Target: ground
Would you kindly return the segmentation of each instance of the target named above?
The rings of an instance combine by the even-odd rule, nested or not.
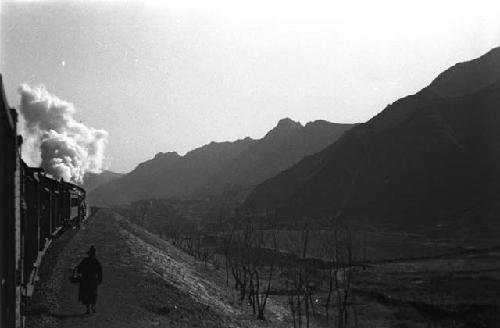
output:
[[[35,295],[28,305],[27,328],[52,327],[60,328],[69,327],[245,327],[293,327],[287,306],[287,300],[282,293],[274,293],[268,303],[265,321],[255,320],[248,306],[240,304],[233,288],[227,288],[223,269],[216,270],[212,264],[206,264],[193,258],[163,239],[110,210],[101,210],[83,225],[82,230],[66,230],[54,243],[43,261],[40,281],[37,285]],[[354,275],[350,327],[411,327],[415,328],[438,327],[496,327],[500,319],[500,250],[497,246],[488,248],[465,250],[444,256],[432,254],[427,257],[410,257],[393,260],[372,261],[365,267],[357,266]],[[68,282],[72,270],[83,258],[90,245],[94,245],[104,270],[104,281],[100,287],[96,314],[85,315],[86,308],[77,302],[77,285]],[[311,327],[334,327],[335,321],[326,322],[320,314],[312,320]]]
[[[80,231],[71,230],[62,235],[55,243],[44,262],[45,267],[34,299],[30,301],[27,319],[28,327],[169,327],[275,327],[284,326],[282,313],[287,312],[278,304],[271,304],[267,320],[263,322],[253,319],[247,308],[238,304],[230,289],[226,289],[223,276],[208,265],[202,263],[180,251],[167,242],[135,225],[112,211],[101,210],[84,225]],[[91,244],[97,248],[97,256],[103,267],[104,273],[104,281],[100,287],[96,314],[85,315],[86,308],[77,302],[78,285],[70,283],[68,277],[84,256]]]

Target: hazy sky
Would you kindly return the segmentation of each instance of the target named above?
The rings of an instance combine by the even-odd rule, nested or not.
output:
[[[76,105],[78,119],[89,125],[109,131],[108,167],[119,172],[127,171],[161,151],[177,151],[182,154],[189,150],[212,141],[234,140],[248,136],[259,139],[283,117],[305,122],[321,119],[337,122],[364,122],[402,96],[416,92],[431,82],[436,75],[455,63],[477,57],[500,44],[500,1],[414,1],[409,5],[404,1],[234,1],[164,1],[3,2],[1,9],[1,68],[10,105],[19,104],[18,86],[25,81],[33,86],[44,84],[49,92]]]

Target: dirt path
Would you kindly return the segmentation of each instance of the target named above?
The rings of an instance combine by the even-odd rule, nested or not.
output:
[[[68,241],[58,257],[49,277],[44,284],[45,304],[41,311],[34,311],[28,322],[36,322],[33,326],[68,327],[237,327],[283,326],[283,322],[276,321],[276,316],[270,315],[271,321],[261,322],[252,319],[247,311],[234,302],[234,295],[221,286],[221,277],[214,271],[157,237],[110,211],[103,210],[90,220],[83,228]],[[85,255],[86,251],[91,244],[97,248],[97,256],[103,266],[104,280],[100,287],[96,314],[86,315],[84,307],[77,302],[77,286],[68,282],[72,270]],[[283,310],[278,307],[275,311]]]

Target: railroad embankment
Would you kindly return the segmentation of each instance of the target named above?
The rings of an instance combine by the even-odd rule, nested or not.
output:
[[[84,225],[81,230],[69,232],[56,242],[47,256],[39,285],[31,304],[27,322],[29,327],[70,327],[74,328],[85,327],[179,327],[274,327],[283,325],[272,312],[269,321],[261,322],[252,318],[247,308],[239,305],[229,289],[224,288],[224,277],[212,268],[192,258],[165,241],[135,225],[110,210],[101,210]],[[84,256],[90,245],[94,245],[97,250],[97,256],[103,267],[104,273],[104,280],[98,291],[97,314],[85,314],[85,307],[77,302],[78,285],[70,283],[68,278],[74,268]],[[276,313],[283,309],[276,308]]]

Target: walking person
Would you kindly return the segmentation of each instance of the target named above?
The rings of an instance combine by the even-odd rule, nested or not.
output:
[[[102,281],[102,267],[96,257],[96,250],[94,246],[91,246],[87,253],[88,257],[84,258],[76,268],[77,271],[81,276],[79,288],[78,300],[87,307],[87,313],[88,315],[91,309],[93,313],[96,313],[97,290]]]

